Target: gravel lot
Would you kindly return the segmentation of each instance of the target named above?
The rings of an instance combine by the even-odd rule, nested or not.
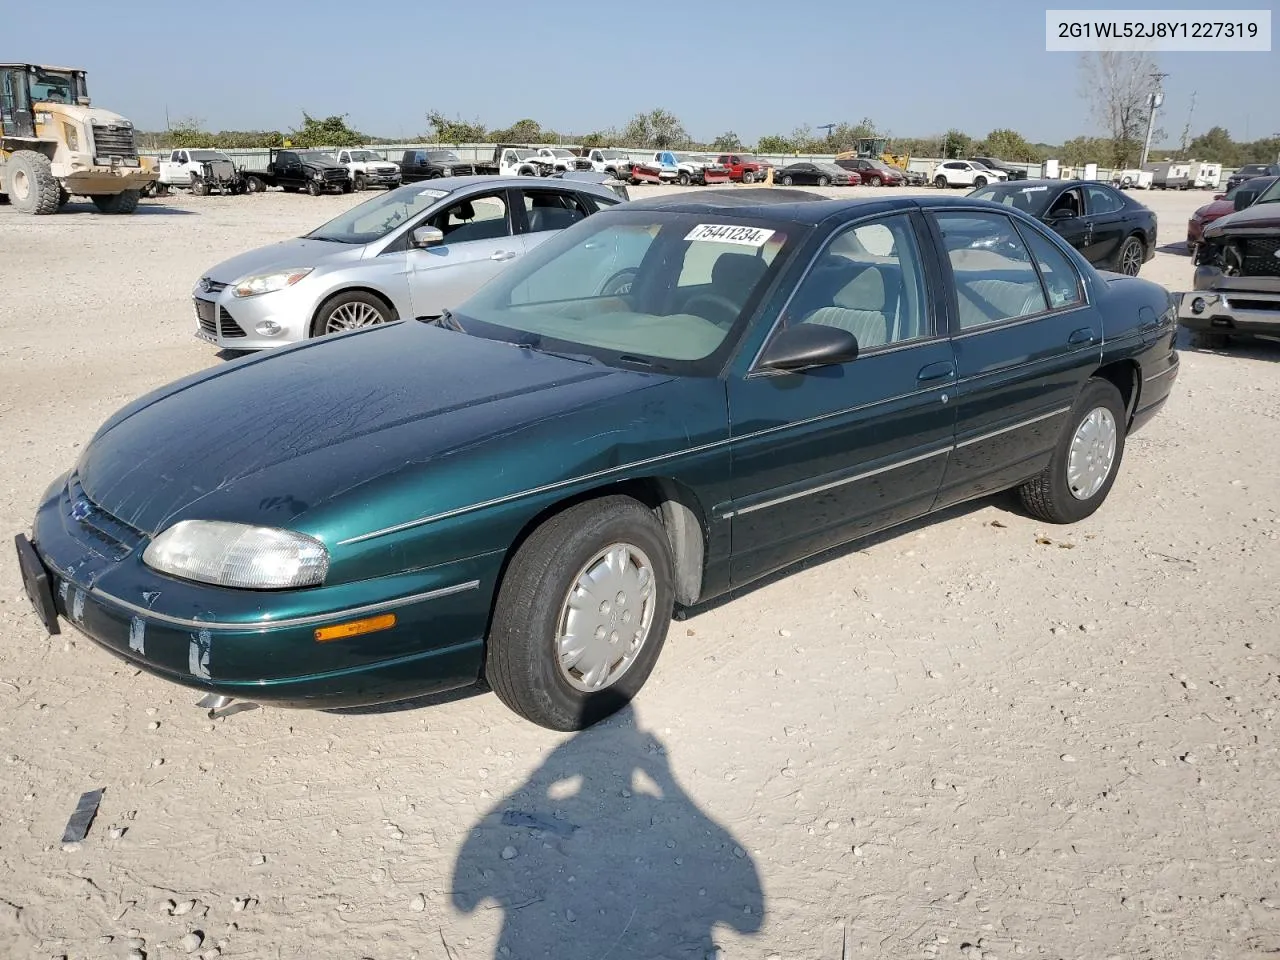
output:
[[[1280,764],[1275,733],[1280,702],[1280,512],[1278,345],[1213,354],[1189,350],[1168,408],[1129,444],[1119,480],[1102,511],[1074,528],[1047,528],[1019,513],[1008,498],[987,499],[839,553],[675,624],[657,671],[631,711],[573,738],[522,723],[486,693],[403,709],[336,714],[258,709],[211,721],[191,692],[135,672],[70,632],[50,641],[31,615],[12,556],[0,562],[0,946],[2,958],[442,958],[699,958],[808,958],[1258,958],[1280,952]],[[360,198],[271,195],[148,200],[134,218],[103,217],[82,203],[37,221],[0,206],[0,526],[25,531],[39,495],[108,414],[143,391],[222,360],[194,337],[189,289],[204,267],[247,248],[307,230]],[[1192,272],[1182,244],[1186,217],[1207,193],[1138,193],[1159,215],[1163,247],[1142,275],[1183,290]],[[65,850],[58,840],[81,791],[107,788],[87,841]],[[507,808],[533,815],[534,827],[500,822]]]

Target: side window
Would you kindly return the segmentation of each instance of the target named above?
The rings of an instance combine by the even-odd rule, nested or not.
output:
[[[542,190],[524,190],[523,193],[528,232],[533,233],[544,231],[561,230],[586,217],[589,213],[577,199],[575,194],[560,191]]]
[[[431,225],[441,230],[446,244],[497,239],[509,235],[507,205],[501,193],[470,197],[456,202],[431,218]]]
[[[1084,301],[1079,275],[1064,253],[1034,228],[1023,225],[1020,229],[1035,260],[1048,295],[1050,309],[1056,310],[1078,305]]]
[[[1122,209],[1123,202],[1110,191],[1101,187],[1087,186],[1088,209],[1091,214],[1103,214],[1116,212]]]
[[[587,209],[588,213],[599,212],[599,211],[615,205],[620,202],[620,198],[611,199],[583,193],[579,195],[579,200]]]
[[[909,215],[901,214],[847,228],[831,239],[795,292],[784,315],[784,324],[814,323],[838,327],[854,333],[862,351],[932,336],[932,325],[929,318],[920,250]]]
[[[1049,212],[1049,218],[1071,218],[1080,217],[1084,215],[1083,198],[1080,188],[1072,188],[1065,191],[1055,199]]]
[[[962,330],[1046,312],[1048,306],[1037,272],[1027,248],[1011,221],[1003,215],[966,212],[936,212],[935,216],[951,266]]]

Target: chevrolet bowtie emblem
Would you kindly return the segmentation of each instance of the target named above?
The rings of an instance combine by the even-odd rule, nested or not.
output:
[[[90,503],[85,499],[81,498],[76,501],[72,508],[71,513],[72,518],[78,521],[82,521],[86,519],[92,511]]]

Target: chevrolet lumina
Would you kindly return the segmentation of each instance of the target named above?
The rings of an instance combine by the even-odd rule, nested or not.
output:
[[[515,177],[451,177],[432,180],[429,186],[413,183],[392,189],[354,207],[303,236],[258,248],[213,266],[201,277],[193,291],[197,337],[226,350],[249,351],[278,347],[310,338],[409,317],[435,315],[460,301],[560,229],[621,200],[612,189],[592,182],[536,181]]]
[[[611,713],[635,695],[652,672],[674,614],[826,549],[990,492],[1016,487],[1028,512],[1048,523],[1072,523],[1095,513],[1115,483],[1128,436],[1161,409],[1178,374],[1173,301],[1158,284],[1097,271],[1053,231],[1017,209],[958,197],[828,200],[797,190],[710,191],[622,204],[570,226],[441,318],[392,322],[245,358],[185,378],[126,405],[98,429],[71,470],[51,483],[17,548],[27,590],[48,631],[67,621],[116,656],[164,678],[224,697],[315,708],[389,701],[484,681],[518,714],[553,729],[580,729]]]

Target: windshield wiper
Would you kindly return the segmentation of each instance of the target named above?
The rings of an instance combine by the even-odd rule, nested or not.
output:
[[[435,322],[439,326],[459,332],[466,333],[460,322],[449,309],[444,308],[439,316],[435,318],[422,318],[427,322]]]
[[[542,337],[528,340],[502,341],[516,347],[577,362],[593,365],[605,365],[597,357],[587,354],[553,350],[542,345]]]

